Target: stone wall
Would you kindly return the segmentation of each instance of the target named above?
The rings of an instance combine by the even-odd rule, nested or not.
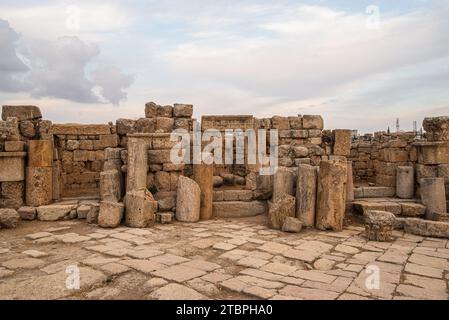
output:
[[[81,124],[53,124],[51,130],[52,134],[54,135],[55,151],[54,157],[55,185],[60,186],[60,193],[62,197],[95,196],[99,196],[99,188],[100,172],[102,171],[105,158],[105,148],[117,148],[119,144],[119,136],[117,135],[115,126],[111,124],[79,125]]]

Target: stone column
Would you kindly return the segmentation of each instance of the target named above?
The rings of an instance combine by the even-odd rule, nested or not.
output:
[[[129,137],[128,142],[128,152],[127,175],[127,184],[126,188],[127,192],[130,191],[145,189],[147,188],[148,156],[148,151],[149,143],[148,139],[136,137]]]
[[[336,231],[341,231],[343,227],[343,223],[345,212],[346,186],[347,178],[347,166],[346,162],[340,161],[331,161],[329,160],[320,162],[320,168],[318,182],[317,209],[316,218],[316,227],[321,230],[325,230],[330,229]]]
[[[355,198],[354,193],[354,189],[353,170],[352,161],[347,161],[347,181],[346,198],[346,202],[350,202],[354,201]]]
[[[213,186],[213,179],[214,165],[201,164],[199,165],[194,165],[193,170],[194,175],[194,179],[200,187],[201,193],[200,219],[201,220],[208,220],[212,218],[212,214]]]
[[[434,213],[447,213],[446,200],[445,193],[444,178],[421,178],[420,183],[421,199],[423,204],[427,207],[426,212],[425,218],[429,220],[434,220]]]
[[[304,226],[310,227],[314,227],[315,223],[316,206],[317,184],[317,168],[310,165],[303,164],[298,166],[297,180],[296,189],[296,217],[302,221]]]
[[[26,172],[26,202],[28,206],[41,206],[51,204],[53,197],[53,175],[52,171],[53,159],[53,141],[49,140],[30,140],[28,143],[28,166]]]
[[[277,202],[281,197],[281,196],[285,194],[290,195],[294,195],[294,175],[292,171],[287,168],[283,167],[279,167],[277,171],[274,175],[273,187],[273,191],[272,202]]]
[[[200,217],[200,212],[201,192],[199,187],[197,183],[191,179],[180,175],[178,183],[177,197],[176,214],[176,220],[183,222],[195,222],[199,221]]]
[[[396,193],[397,197],[404,199],[412,199],[414,196],[414,183],[415,185],[414,176],[414,168],[410,166],[398,166],[397,169]]]

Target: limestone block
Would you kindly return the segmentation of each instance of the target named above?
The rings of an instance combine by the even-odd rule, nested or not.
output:
[[[186,177],[179,177],[177,195],[176,218],[178,221],[187,222],[195,222],[199,221],[200,217],[201,190],[197,183],[193,180]]]
[[[158,105],[153,102],[150,102],[145,104],[145,117],[148,118],[153,118],[157,116],[157,113]]]
[[[344,156],[348,157],[350,155],[351,145],[351,130],[343,129],[335,129],[337,130],[333,130],[333,155]]]
[[[154,209],[155,205],[154,203],[155,201],[152,195],[149,191],[145,189],[135,190],[127,192],[125,199],[126,213],[125,217],[126,225],[130,227],[137,228],[144,228],[151,225],[155,222],[155,213]]]
[[[173,131],[174,125],[174,120],[173,118],[163,117],[157,117],[156,120],[156,132],[164,132],[169,133]]]
[[[2,182],[1,185],[0,202],[0,206],[17,209],[23,205],[24,199],[24,181],[19,181],[17,182]]]
[[[253,192],[250,190],[223,190],[223,201],[251,201],[253,197]]]
[[[396,193],[397,197],[404,199],[409,199],[414,198],[414,193],[415,195],[414,188],[415,184],[414,175],[414,168],[410,166],[397,166],[397,172]]]
[[[78,140],[67,140],[66,145],[66,149],[70,151],[72,151],[78,149],[79,149],[80,143]]]
[[[284,194],[279,197],[277,201],[270,204],[268,214],[268,227],[273,229],[280,230],[284,224],[286,217],[295,217],[295,213],[296,201],[295,197],[290,195]]]
[[[193,113],[193,105],[187,104],[174,104],[173,114],[175,118],[176,117],[182,118],[187,117],[187,118],[192,117]]]
[[[415,172],[416,180],[419,181],[423,178],[434,178],[439,176],[438,171],[438,167],[436,166],[419,164],[415,164]]]
[[[289,120],[287,117],[273,116],[271,120],[273,129],[284,130],[289,130],[290,128]]]
[[[0,227],[9,229],[16,228],[20,220],[20,216],[15,209],[0,209]]]
[[[17,210],[17,211],[19,214],[21,219],[24,220],[30,220],[28,221],[34,220],[36,219],[37,211],[35,207],[22,207]]]
[[[144,189],[147,185],[146,180],[147,180],[148,162],[148,146],[149,142],[145,139],[135,138],[134,137],[129,139],[128,144],[127,177],[127,183],[126,185],[127,191]]]
[[[52,167],[53,161],[53,142],[49,140],[28,140],[28,167]]]
[[[24,120],[26,121],[21,121],[19,125],[20,131],[22,136],[29,138],[33,138],[36,134],[36,130],[34,125],[32,121]]]
[[[72,204],[53,204],[51,205],[41,206],[37,207],[37,215],[39,220],[42,221],[54,221],[66,219],[70,214],[72,210],[76,210],[76,205]]]
[[[424,216],[426,211],[426,207],[424,205],[416,203],[400,203],[401,207],[401,212],[402,216],[407,217],[419,217]]]
[[[222,177],[218,176],[213,176],[213,187],[217,188],[222,186],[224,183],[224,181]]]
[[[169,211],[173,210],[176,206],[176,194],[175,196],[171,196],[162,198],[163,199],[158,199],[158,210],[161,211]]]
[[[93,146],[94,150],[102,150],[106,148],[115,148],[118,146],[119,142],[119,136],[116,134],[109,134],[107,135],[100,135],[98,140],[93,140]]]
[[[341,231],[343,227],[343,223],[345,212],[347,172],[347,166],[346,162],[338,161],[321,161],[318,179],[317,212],[316,213],[316,227],[322,230],[331,229],[335,231]]]
[[[437,171],[438,173],[438,177],[443,178],[444,178],[445,182],[445,184],[449,184],[449,164],[440,164]]]
[[[449,164],[449,142],[425,142],[418,145],[418,163],[428,165]]]
[[[406,232],[421,236],[427,237],[444,238],[449,238],[449,222],[432,221],[414,218],[409,218],[405,220],[404,229]]]
[[[297,174],[296,195],[296,217],[301,220],[306,227],[313,227],[315,224],[316,207],[317,187],[317,168],[309,165],[299,165]]]
[[[368,211],[364,213],[365,226],[365,230],[366,236],[369,241],[373,241],[388,242],[394,240],[392,235],[396,219],[393,213],[382,211]]]
[[[173,117],[173,107],[168,105],[166,106],[158,106],[157,109],[157,117],[165,117],[169,118]]]
[[[25,178],[25,160],[26,152],[0,152],[0,182],[6,182],[23,181]]]
[[[420,190],[422,203],[427,207],[425,217],[429,220],[433,220],[434,213],[447,213],[446,200],[444,181],[444,178],[424,178],[419,181],[420,183]]]
[[[171,190],[170,179],[170,173],[163,171],[157,171],[155,175],[155,184],[158,190],[161,191],[169,191]]]
[[[4,148],[5,152],[23,152],[25,147],[25,142],[21,141],[5,141]]]
[[[355,197],[354,192],[354,183],[352,161],[347,161],[347,176],[346,195],[346,200],[347,202],[351,202],[353,201]]]
[[[100,196],[102,201],[118,202],[121,200],[122,194],[121,183],[120,178],[120,174],[118,170],[111,170],[107,171],[100,172]]]
[[[277,202],[283,194],[291,195],[295,194],[294,193],[294,189],[295,177],[293,173],[290,169],[283,167],[279,167],[274,175],[273,182],[273,197],[272,201]]]
[[[150,164],[160,164],[167,163],[171,162],[170,157],[171,150],[149,150],[148,153],[148,160]]]
[[[249,202],[237,201],[223,201],[221,202],[213,202],[213,216],[221,218],[238,218],[255,216],[265,214],[267,211],[266,201],[253,201]]]
[[[304,158],[308,156],[309,152],[308,148],[303,146],[295,146],[291,149],[295,158]]]
[[[157,221],[162,224],[168,224],[172,223],[173,219],[173,213],[171,212],[159,212],[161,213],[157,213]]]
[[[156,129],[156,120],[153,118],[141,118],[136,121],[135,128],[137,133],[154,133]]]
[[[321,129],[321,131],[324,127],[324,124],[323,119],[321,116],[317,115],[304,115],[302,118],[302,124],[304,129]]]
[[[98,224],[98,219],[100,206],[99,204],[97,205],[92,205],[91,208],[86,217],[86,222],[89,224]]]
[[[198,185],[201,191],[200,217],[200,220],[208,220],[212,218],[212,214],[213,186],[213,181],[214,165],[201,164],[199,165],[193,165],[193,179]],[[178,105],[175,104],[175,116],[178,109],[176,109]]]
[[[117,134],[122,135],[124,135],[137,132],[136,131],[136,120],[128,119],[122,119],[124,118],[116,120],[116,128]]]
[[[108,124],[82,124],[69,123],[65,124],[52,124],[51,131],[54,135],[74,135],[72,136],[80,135],[89,136],[102,135],[106,135],[111,134],[111,126]]]
[[[42,118],[42,115],[40,109],[36,106],[27,105],[19,106],[4,105],[2,109],[2,119],[5,120],[10,117],[14,117],[18,119],[18,121],[21,121],[38,119]]]
[[[174,129],[184,129],[190,131],[191,125],[191,120],[190,120],[186,118],[175,118],[174,123]]]
[[[28,206],[35,206],[35,207],[49,204],[52,200],[53,195],[52,190],[53,183],[52,178],[52,167],[27,167],[26,172],[26,202]]]
[[[124,204],[122,203],[113,202],[105,201],[100,201],[100,207],[98,217],[98,226],[105,228],[115,228],[119,226],[123,218],[124,212]]]
[[[283,232],[298,233],[301,231],[303,224],[304,223],[300,220],[296,218],[292,217],[287,217],[284,222],[282,229]]]

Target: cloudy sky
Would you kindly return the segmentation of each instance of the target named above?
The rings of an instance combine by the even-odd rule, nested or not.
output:
[[[194,103],[196,117],[206,114],[253,114],[259,117],[275,115],[322,114],[327,128],[358,128],[365,132],[395,127],[395,119],[399,116],[402,129],[410,130],[415,119],[419,125],[425,115],[449,115],[449,0],[390,0],[244,1],[223,0],[123,1],[23,1],[1,0],[0,5],[0,104],[38,104],[47,118],[57,122],[104,122],[123,117],[136,118],[144,116],[144,103],[152,100],[160,104]]]

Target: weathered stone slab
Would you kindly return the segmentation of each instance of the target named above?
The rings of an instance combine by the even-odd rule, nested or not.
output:
[[[2,109],[2,118],[3,120],[7,120],[7,118],[14,117],[18,119],[18,121],[21,121],[38,119],[42,118],[42,115],[40,109],[36,106],[28,105],[18,106],[4,105]]]
[[[273,192],[272,201],[277,202],[281,197],[281,196],[285,194],[290,195],[294,195],[294,191],[295,177],[293,173],[290,169],[283,167],[279,167],[274,175],[273,182]]]
[[[261,201],[253,201],[249,202],[237,201],[225,201],[221,202],[213,202],[213,213],[214,217],[229,218],[249,217],[254,216],[260,215],[266,213],[267,209],[265,202]]]
[[[25,160],[26,152],[0,152],[0,182],[14,182],[21,181],[25,180]]]
[[[299,165],[298,168],[296,188],[296,217],[302,221],[304,226],[309,227],[313,227],[315,224],[316,207],[317,185],[317,168],[309,165]]]
[[[402,216],[407,217],[419,217],[424,216],[425,212],[426,212],[426,208],[424,205],[416,203],[401,203],[401,212]]]
[[[52,167],[53,161],[53,141],[49,140],[28,140],[28,167]]]
[[[5,152],[23,152],[25,147],[25,142],[21,141],[5,141],[4,148]]]
[[[174,117],[192,117],[193,113],[193,105],[187,104],[174,104],[174,106],[173,113]]]
[[[107,171],[100,172],[100,192],[101,200],[105,201],[118,202],[121,200],[122,194],[120,178],[120,174],[118,170],[111,170]]]
[[[404,226],[405,231],[416,235],[428,237],[443,238],[449,238],[449,222],[443,222],[426,220],[414,218],[405,219]]]
[[[26,182],[26,202],[28,206],[32,206],[36,207],[49,204],[52,200],[53,195],[52,192],[52,167],[27,167]]]
[[[184,222],[195,222],[199,221],[200,217],[200,210],[201,192],[200,188],[197,183],[193,180],[183,176],[179,177],[177,195],[176,220]]]
[[[335,129],[337,130],[333,130],[333,155],[342,156],[348,157],[350,155],[351,147],[351,130],[347,129]]]
[[[68,216],[71,212],[72,210],[76,210],[76,205],[63,205],[53,204],[55,205],[42,206],[38,207],[37,210],[37,215],[39,220],[42,221],[53,221],[62,220]]]
[[[292,217],[287,217],[284,221],[282,228],[282,232],[298,233],[301,231],[303,224],[304,223],[300,220],[296,218]]]
[[[102,201],[100,204],[100,209],[98,217],[98,226],[105,228],[114,228],[119,226],[123,218],[124,212],[124,207],[123,203],[118,203],[106,201]]]
[[[36,217],[37,211],[35,207],[22,207],[17,210],[22,220],[28,220],[30,221],[35,219]]]
[[[147,138],[130,137],[128,141],[128,152],[127,175],[127,186],[126,184],[127,191],[143,189],[147,187],[148,156],[148,149],[150,142]]]
[[[426,131],[428,140],[433,141],[449,141],[449,116],[443,116],[439,117],[428,117],[424,119],[423,123],[423,127]]]
[[[321,161],[318,182],[317,210],[316,217],[316,227],[322,230],[331,229],[335,231],[341,231],[343,227],[343,221],[345,213],[347,170],[347,166],[346,162],[340,161]]]

